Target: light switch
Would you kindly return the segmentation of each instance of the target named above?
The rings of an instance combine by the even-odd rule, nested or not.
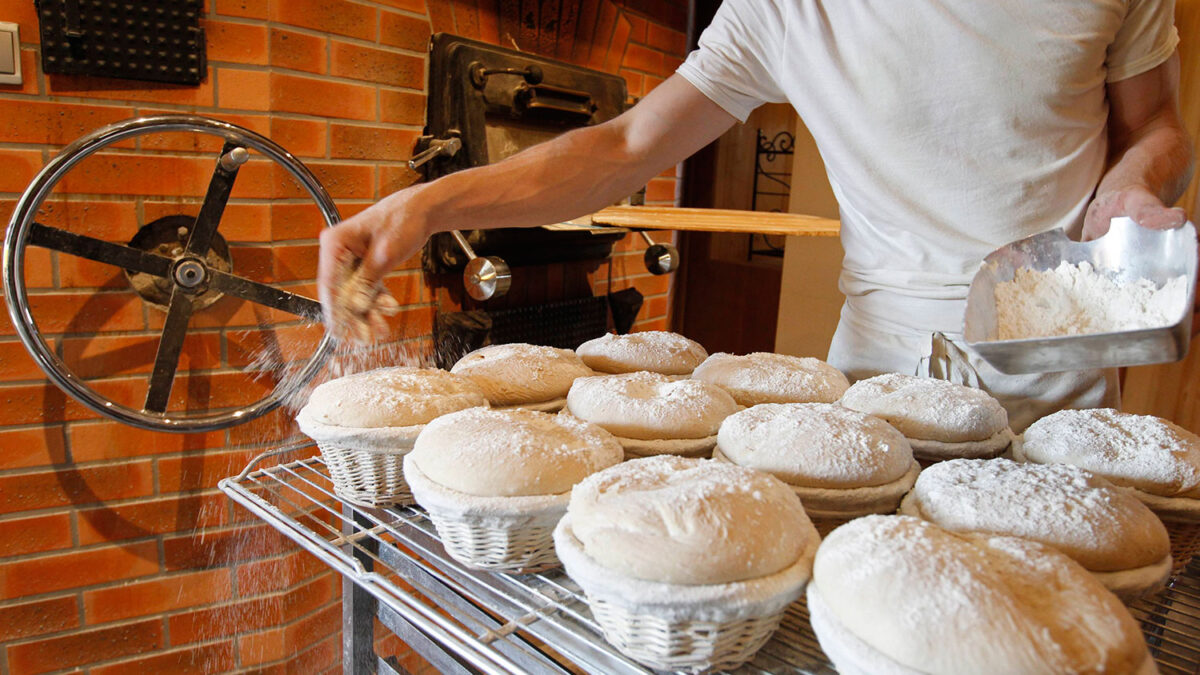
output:
[[[22,84],[20,61],[19,27],[17,23],[0,22],[0,84]]]

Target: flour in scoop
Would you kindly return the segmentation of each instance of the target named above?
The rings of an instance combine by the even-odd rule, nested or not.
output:
[[[1012,281],[999,283],[995,287],[998,339],[1003,340],[1102,333],[1164,327],[1175,324],[1181,317],[1188,293],[1186,276],[1175,277],[1159,288],[1153,281],[1143,278],[1132,281],[1118,280],[1085,262],[1073,265],[1064,261],[1054,270],[1039,271],[1027,268],[1017,268]]]

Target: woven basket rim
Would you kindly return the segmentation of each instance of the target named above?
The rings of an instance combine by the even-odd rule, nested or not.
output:
[[[405,479],[417,502],[430,513],[437,512],[439,516],[447,518],[478,517],[498,517],[502,518],[555,516],[564,513],[570,498],[570,491],[547,495],[503,496],[479,496],[461,492],[440,484],[423,473],[410,453],[404,457],[402,468]]]

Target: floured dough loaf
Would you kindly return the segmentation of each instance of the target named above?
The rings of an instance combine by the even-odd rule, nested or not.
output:
[[[1157,417],[1120,412],[1112,409],[1061,410],[1039,420],[1026,429],[1020,444],[1020,453],[1026,460],[1039,463],[1060,463],[1078,466],[1100,475],[1119,485],[1131,487],[1154,496],[1176,498],[1200,499],[1200,437],[1176,425]]]
[[[831,404],[819,403],[793,403],[789,404],[760,404],[731,415],[721,425],[714,457],[773,474],[793,488],[811,518],[841,519],[873,513],[893,513],[903,496],[912,486],[919,471],[907,439],[894,428],[879,418]]]
[[[831,533],[817,551],[808,604],[814,630],[823,648],[841,673],[927,673],[931,675],[969,673],[1123,673],[1156,672],[1137,624],[1118,599],[1077,563],[1050,547],[1019,538],[953,533],[920,519],[903,516],[870,516],[849,522]]]
[[[415,444],[411,459],[428,478],[443,486],[466,494],[489,497],[564,494],[586,476],[620,462],[624,458],[621,446],[613,436],[599,427],[570,417],[519,409],[500,410],[473,408],[442,416],[426,425]]]
[[[924,470],[901,507],[902,513],[924,518],[947,530],[1021,537],[1052,546],[1093,572],[1127,572],[1143,568],[1141,575],[1127,574],[1123,588],[1109,588],[1122,595],[1136,595],[1160,584],[1170,572],[1170,541],[1163,523],[1132,494],[1085,470],[1070,465],[1019,464],[1006,459],[978,460],[961,459],[936,464]]]
[[[717,353],[710,356],[692,372],[692,378],[706,381],[726,389],[740,405],[749,406],[765,403],[832,403],[838,401],[849,386],[847,378],[836,368],[816,358],[759,352],[746,355]]]
[[[622,335],[609,334],[584,342],[576,350],[586,365],[598,372],[615,374],[642,371],[647,371],[670,375],[688,375],[707,357],[707,353],[701,345],[679,334],[663,331],[646,331]]]
[[[567,410],[574,416],[602,427],[619,437],[648,440],[681,439],[701,439],[715,436],[722,421],[740,408],[729,394],[719,387],[697,380],[674,380],[658,373],[636,372],[627,374],[586,377],[575,380],[567,396]]]
[[[403,427],[424,424],[443,414],[471,407],[488,405],[487,399],[478,385],[465,377],[434,368],[393,367],[362,372],[328,381],[314,388],[307,404],[299,415],[324,425],[360,428]]]
[[[572,350],[523,343],[488,345],[467,354],[451,367],[451,372],[468,377],[480,386],[493,406],[518,406],[560,400],[564,398],[575,378],[594,374]]]
[[[993,457],[1000,454],[1011,445],[1012,434],[1008,427],[1007,413],[997,400],[984,391],[942,380],[891,373],[877,376],[856,382],[845,393],[840,402],[845,407],[880,417],[894,426],[911,441],[916,457],[934,459]]]
[[[785,484],[766,474],[727,463],[670,456],[659,456],[628,461],[588,477],[573,489],[568,510],[574,533],[587,555],[605,568],[635,579],[686,585],[721,584],[766,576],[793,565],[816,535],[797,497]]]

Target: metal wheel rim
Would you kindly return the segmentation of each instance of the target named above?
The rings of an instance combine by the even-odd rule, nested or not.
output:
[[[43,372],[60,388],[88,408],[105,416],[139,428],[185,433],[222,429],[254,419],[268,413],[310,381],[322,367],[334,341],[325,333],[314,353],[297,376],[278,386],[266,397],[246,406],[207,415],[157,415],[116,403],[101,396],[75,375],[57,355],[46,346],[30,310],[24,276],[25,251],[30,229],[39,208],[66,173],[83,159],[116,142],[151,132],[187,131],[205,133],[252,148],[285,168],[305,189],[317,204],[330,227],[341,220],[331,197],[312,173],[292,154],[263,136],[229,123],[193,115],[165,115],[131,119],[102,127],[70,143],[40,171],[17,202],[5,236],[2,265],[3,288],[9,314],[20,339]]]

